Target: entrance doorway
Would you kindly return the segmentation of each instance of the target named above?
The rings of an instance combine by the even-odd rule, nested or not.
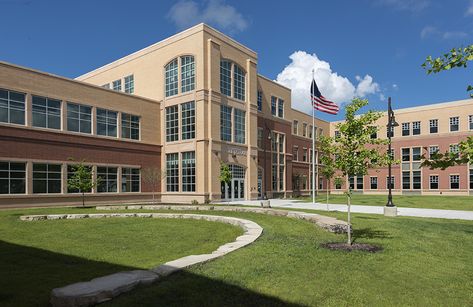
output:
[[[263,198],[263,194],[262,190],[263,186],[263,172],[262,168],[258,168],[258,186],[257,184],[258,192],[258,198]]]
[[[241,200],[245,200],[245,170],[242,166],[236,165],[229,165],[230,171],[232,174],[232,178],[230,184],[221,183],[221,189],[222,199],[230,201]]]

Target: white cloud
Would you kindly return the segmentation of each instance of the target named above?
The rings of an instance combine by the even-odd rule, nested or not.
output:
[[[384,6],[391,7],[397,10],[401,10],[414,12],[418,12],[422,11],[430,6],[431,4],[430,0],[375,0],[375,4]]]
[[[465,14],[467,16],[473,15],[473,0],[470,0],[470,1]]]
[[[396,84],[392,84],[392,88],[396,90],[398,89],[398,85]]]
[[[310,84],[312,80],[312,70],[314,70],[316,82],[322,94],[327,98],[339,104],[347,102],[356,96],[364,97],[364,96],[380,92],[380,87],[378,83],[374,82],[370,75],[365,75],[364,77],[356,76],[358,83],[356,86],[346,77],[340,75],[332,70],[329,63],[318,58],[316,54],[309,54],[304,51],[297,51],[290,55],[291,63],[284,68],[277,76],[276,82],[277,82],[292,89],[292,106],[297,109],[309,113],[311,112],[310,95]]]
[[[222,0],[208,0],[199,5],[196,1],[188,0],[182,0],[172,6],[167,15],[168,18],[175,23],[178,28],[183,29],[194,25],[198,23],[204,22],[230,32],[245,30],[248,26],[248,22],[233,6],[225,4]]]
[[[432,26],[426,26],[421,30],[420,35],[422,39],[433,38],[437,38],[446,40],[455,39],[460,39],[468,37],[468,33],[461,31],[442,31]]]

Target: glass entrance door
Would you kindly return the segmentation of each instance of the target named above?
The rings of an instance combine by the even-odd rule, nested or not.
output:
[[[243,167],[236,165],[230,165],[230,169],[232,173],[232,178],[230,184],[226,184],[222,183],[221,188],[222,199],[231,201],[240,200],[245,200],[245,186],[244,171]]]

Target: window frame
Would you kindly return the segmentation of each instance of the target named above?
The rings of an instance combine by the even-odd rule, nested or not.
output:
[[[71,102],[68,101],[66,107],[66,113],[67,113],[66,117],[67,131],[70,132],[80,133],[87,134],[92,134],[93,107],[88,105]],[[77,130],[71,130],[71,122],[76,120],[77,124]],[[84,124],[86,124],[85,127],[88,127],[88,131],[83,131]],[[77,114],[77,118],[75,117],[71,117],[71,114]],[[89,109],[89,112],[81,111],[84,109]],[[77,111],[71,109],[77,107]]]
[[[5,92],[7,98],[0,96],[0,110],[4,109],[6,113],[6,121],[0,119],[0,123],[2,123],[25,126],[26,122],[26,98],[27,94],[22,92],[14,91],[2,88],[0,88],[0,93]],[[19,121],[12,121],[12,113],[17,114]],[[18,95],[22,97],[23,101],[20,99],[12,99],[12,93],[14,97]],[[1,105],[3,101],[4,106]]]
[[[32,165],[32,194],[62,194],[62,164],[53,163],[33,162]],[[37,191],[37,184],[43,182],[44,182],[44,190]],[[58,190],[49,191],[53,189],[50,185],[55,184],[59,183],[59,186],[54,187]],[[43,166],[46,168],[43,170],[39,170],[34,168]],[[59,171],[50,170],[51,167],[58,167]],[[59,178],[53,178],[57,176]]]
[[[31,106],[31,126],[34,127],[44,128],[48,129],[61,130],[62,112],[62,101],[59,99],[55,99],[47,97],[36,95],[32,95]],[[44,116],[44,125],[41,123],[35,122],[35,120],[41,120],[36,116]],[[52,116],[56,121],[57,126],[50,124],[51,118]],[[53,106],[52,103],[58,103],[58,106]],[[39,102],[38,100],[44,100]],[[44,105],[41,104],[44,103]]]
[[[121,115],[121,138],[123,139],[134,140],[141,140],[141,117],[137,115],[135,115],[128,113],[122,112]]]

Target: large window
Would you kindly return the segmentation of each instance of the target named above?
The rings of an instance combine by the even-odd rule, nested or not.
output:
[[[450,117],[449,121],[450,125],[450,131],[452,132],[459,131],[459,117]]]
[[[113,137],[117,137],[117,112],[105,109],[97,108],[96,113],[96,126],[97,132],[96,130],[97,135],[108,136]]]
[[[138,168],[122,168],[122,178],[121,182],[122,186],[122,192],[140,192],[140,169]]]
[[[460,181],[460,176],[458,175],[451,175],[449,176],[450,178],[450,189],[459,189]]]
[[[134,77],[133,75],[129,75],[124,78],[124,89],[125,93],[133,94],[134,92]]]
[[[402,148],[402,160],[403,162],[407,162],[410,161],[410,148]]]
[[[272,146],[271,144],[272,155],[271,153],[272,159],[272,187],[273,191],[285,191],[285,135],[275,132],[271,132],[271,140]]]
[[[232,96],[233,92],[233,98],[243,101],[245,101],[246,93],[245,94],[246,80],[246,72],[239,66],[232,62],[228,60],[221,60],[220,65],[220,90],[222,94],[228,96]],[[233,82],[231,81],[233,76]]]
[[[193,139],[195,138],[195,101],[185,103],[181,104],[181,108],[182,118],[181,117],[182,140]]]
[[[307,136],[307,124],[305,123],[303,123],[302,128],[302,136],[305,137]]]
[[[244,144],[245,142],[245,116],[246,112],[242,110],[238,109],[234,109],[234,142]]]
[[[386,189],[389,189],[389,184],[391,184],[391,189],[394,189],[394,176],[391,176],[391,181],[389,181],[389,176],[387,176],[386,179]]]
[[[67,130],[69,131],[85,133],[91,134],[91,119],[92,117],[91,112],[92,108],[89,106],[71,103],[67,103]]]
[[[271,114],[274,116],[278,115],[277,114],[277,97],[271,96]]]
[[[113,90],[117,91],[121,91],[122,89],[122,80],[120,79],[118,80],[116,80],[112,82]]]
[[[237,65],[234,64],[234,98],[244,101],[245,99],[245,71]]]
[[[410,171],[403,171],[402,174],[402,188],[405,189],[410,189]]]
[[[298,161],[298,156],[299,156],[298,154],[299,150],[297,149],[300,149],[296,146],[294,146],[293,149],[293,161]]]
[[[122,138],[132,139],[137,140],[139,140],[140,136],[140,117],[138,116],[125,113],[121,113],[121,123],[122,127],[121,128],[122,132],[121,134]]]
[[[257,107],[258,111],[262,112],[263,96],[262,91],[257,91]]]
[[[421,159],[421,148],[419,147],[415,147],[413,148],[412,149],[412,161],[420,161]]]
[[[59,100],[36,96],[32,96],[32,125],[36,127],[41,127],[55,129],[61,129],[61,101]]]
[[[293,134],[296,135],[298,134],[298,122],[297,120],[293,120]]]
[[[409,136],[410,134],[410,123],[402,123],[402,136]]]
[[[220,67],[220,90],[222,94],[227,96],[231,96],[231,68],[232,64],[230,61],[226,60],[221,60]]]
[[[419,121],[414,121],[416,122],[412,122],[412,134],[415,135],[420,135],[421,133],[421,122]]]
[[[0,122],[18,124],[25,125],[25,94],[6,90],[0,89]]]
[[[181,58],[181,91],[182,93],[194,90],[195,86],[195,68],[194,57],[192,56],[184,56],[182,57]]]
[[[172,106],[166,107],[165,112],[166,110],[166,141],[169,142],[178,141],[179,131],[178,124],[179,126],[178,113],[178,105],[174,105]]]
[[[370,189],[374,190],[378,189],[378,178],[376,177],[370,177]]]
[[[76,171],[76,166],[74,165],[68,165],[67,168],[67,178],[68,182],[67,187],[67,192],[70,193],[80,193],[83,192],[77,189],[76,189],[69,185],[69,183],[72,179],[73,178]],[[92,166],[86,166],[86,170],[92,175]],[[88,190],[84,190],[84,193],[89,193],[93,190],[89,189]]]
[[[421,171],[412,171],[412,188],[415,189],[421,189],[421,183],[422,179],[421,175]]]
[[[232,138],[232,123],[231,119],[232,115],[232,108],[228,106],[221,105],[220,120],[220,130],[221,140],[231,142]]]
[[[175,59],[166,65],[165,70],[165,96],[168,97],[178,94],[178,59]]]
[[[59,164],[49,164],[33,163],[33,193],[61,193],[62,170],[62,166]]]
[[[185,152],[183,153],[182,154],[182,192],[195,192],[196,188],[195,171],[195,152]]]
[[[26,163],[12,162],[8,162],[0,161],[0,194],[24,194],[26,191]]]
[[[439,146],[429,146],[429,157],[432,158],[434,154],[439,152]]]
[[[179,158],[178,153],[169,153],[171,154],[166,154],[166,188],[167,192],[178,192],[179,190]]]
[[[117,192],[117,167],[97,167],[97,178],[98,182],[97,187],[97,192],[101,193],[104,192]]]
[[[430,120],[429,121],[430,133],[438,133],[438,119],[432,119]]]
[[[430,175],[429,178],[430,189],[433,190],[435,190],[439,188],[439,176],[437,175]]]
[[[284,100],[280,99],[279,97],[278,99],[278,114],[277,116],[281,118],[284,118]]]

